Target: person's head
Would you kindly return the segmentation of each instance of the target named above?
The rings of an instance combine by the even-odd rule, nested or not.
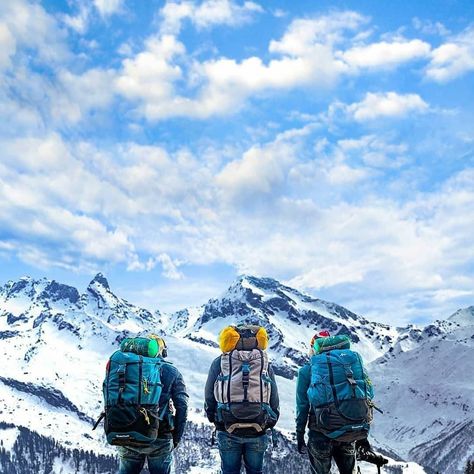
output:
[[[148,337],[157,341],[159,349],[158,352],[157,357],[162,357],[164,358],[168,356],[167,347],[165,340],[161,337],[155,334],[150,334]]]
[[[330,337],[330,335],[329,331],[325,330],[324,330],[317,332],[312,338],[310,342],[310,356],[315,354],[314,345],[316,341],[317,340],[321,338]]]

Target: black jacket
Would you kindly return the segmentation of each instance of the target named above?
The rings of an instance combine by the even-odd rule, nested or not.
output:
[[[163,386],[163,390],[160,399],[159,405],[161,410],[165,404],[170,405],[171,400],[175,411],[174,417],[169,408],[164,418],[160,423],[159,428],[158,437],[163,438],[172,438],[176,444],[181,440],[184,430],[187,418],[188,402],[188,396],[182,376],[178,369],[167,361],[162,367],[161,379]]]
[[[217,378],[221,372],[221,356],[220,356],[214,360],[210,367],[205,389],[205,406],[204,406],[207,418],[210,422],[215,424],[217,431],[225,431],[223,424],[216,421],[217,402],[214,396],[214,385]],[[278,390],[273,369],[269,363],[268,370],[268,374],[272,382],[270,401],[270,407],[276,415],[278,420],[280,414],[279,405],[279,399]]]

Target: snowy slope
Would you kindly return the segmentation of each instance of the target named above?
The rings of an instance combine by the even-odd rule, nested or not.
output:
[[[453,322],[463,326],[470,326],[474,325],[474,305],[467,308],[464,308],[457,311],[447,319],[451,322]]]
[[[9,282],[0,289],[0,357],[3,362],[0,377],[0,422],[28,429],[45,437],[53,437],[61,446],[86,450],[105,455],[115,453],[104,441],[101,430],[91,432],[91,424],[101,410],[101,385],[106,360],[125,336],[166,330],[170,358],[183,374],[189,390],[192,410],[190,416],[194,430],[185,450],[177,451],[180,465],[209,471],[214,456],[206,446],[209,427],[202,413],[203,389],[211,361],[220,354],[215,339],[221,328],[232,323],[257,321],[266,326],[271,336],[270,355],[277,365],[282,414],[278,428],[289,437],[294,428],[295,371],[305,361],[309,340],[316,329],[328,329],[334,333],[349,334],[366,360],[372,360],[379,393],[379,404],[391,399],[386,387],[395,386],[400,376],[395,368],[388,370],[385,377],[383,366],[403,367],[404,358],[435,340],[450,341],[460,326],[456,321],[438,322],[425,328],[396,328],[368,321],[340,306],[308,296],[269,278],[241,277],[219,298],[211,300],[201,308],[190,308],[171,315],[164,315],[139,308],[116,296],[103,275],[98,274],[82,294],[75,288],[45,279],[35,280],[26,277],[16,282]],[[428,438],[421,431],[410,446],[405,439],[393,445],[391,437],[394,431],[411,426],[410,413],[404,414],[400,409],[398,424],[388,423],[388,416],[376,418],[376,441],[407,458],[429,463],[430,450],[435,444],[424,444]],[[271,457],[268,462],[274,462],[277,474],[279,461],[282,469],[291,465],[296,454],[289,447],[284,461]],[[453,389],[452,396],[458,396],[459,405],[472,395],[468,389]],[[404,377],[397,395],[412,387],[416,380]],[[14,442],[15,431],[10,430],[0,435],[10,447]],[[398,472],[417,472],[414,464],[400,463]],[[460,422],[463,418],[458,406],[449,411],[453,421]],[[424,351],[415,358],[422,368],[422,358],[429,357],[429,351]],[[423,399],[413,398],[413,403],[425,403]],[[456,444],[460,436],[455,435],[450,442]],[[473,348],[467,344],[466,355]],[[60,462],[69,465],[67,459]]]
[[[377,399],[385,414],[377,417],[373,432],[379,443],[386,445],[403,457],[415,460],[422,464],[429,465],[441,472],[460,473],[468,460],[474,456],[474,357],[474,325],[458,325],[449,333],[424,342],[409,352],[404,352],[397,355],[388,354],[368,366],[377,391]]]

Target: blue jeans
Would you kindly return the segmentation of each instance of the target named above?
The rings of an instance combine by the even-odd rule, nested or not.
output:
[[[222,474],[240,474],[243,459],[244,466],[247,474],[263,474],[263,460],[265,451],[268,445],[268,437],[266,434],[258,437],[241,437],[221,431],[219,431],[217,437],[218,445],[221,458],[221,466]]]
[[[173,443],[172,439],[163,439],[158,438],[150,447],[139,448],[131,447],[118,447],[120,462],[119,474],[139,474],[143,468],[146,460],[148,461],[148,469],[151,474],[170,474],[171,470]]]
[[[310,430],[308,441],[308,451],[311,467],[311,474],[329,474],[331,469],[331,460],[334,458],[340,474],[355,474],[356,470],[356,462],[355,443],[341,442],[331,439],[316,431]]]

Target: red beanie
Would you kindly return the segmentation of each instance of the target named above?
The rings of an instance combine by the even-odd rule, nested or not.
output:
[[[330,337],[330,335],[329,331],[325,330],[322,330],[314,335],[311,341],[310,346],[312,348],[315,341],[316,340],[320,338],[326,337]]]

